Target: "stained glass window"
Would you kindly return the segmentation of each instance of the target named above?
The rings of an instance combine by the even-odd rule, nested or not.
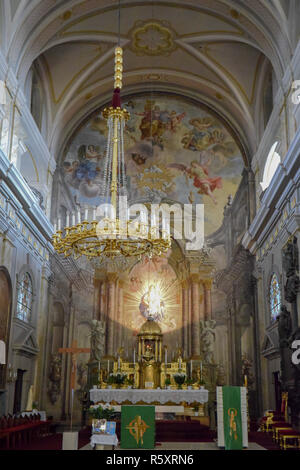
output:
[[[29,273],[24,273],[18,285],[17,306],[17,317],[24,321],[29,322],[31,317],[32,303],[33,291],[32,286],[32,282]]]
[[[272,276],[270,286],[270,304],[271,316],[272,320],[276,320],[276,319],[280,312],[281,304],[281,296],[279,283],[276,275],[275,272]]]

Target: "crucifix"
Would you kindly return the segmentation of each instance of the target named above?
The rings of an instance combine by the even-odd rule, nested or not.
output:
[[[72,365],[70,381],[71,397],[72,402],[71,403],[71,432],[72,430],[72,421],[73,407],[74,395],[76,375],[77,366],[76,362],[77,354],[82,353],[90,353],[90,348],[78,348],[77,345],[77,341],[73,340],[71,347],[67,348],[60,348],[59,347],[58,352],[62,354],[64,353],[69,354],[71,354]]]

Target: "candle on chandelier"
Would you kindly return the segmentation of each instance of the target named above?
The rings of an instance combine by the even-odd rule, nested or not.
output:
[[[88,208],[85,208],[84,217],[85,221],[88,221]]]
[[[60,232],[61,228],[61,219],[59,216],[58,221],[58,229]]]
[[[97,220],[96,219],[96,209],[94,206],[93,211],[93,221]]]
[[[54,223],[54,234],[57,230],[57,225],[58,224]]]
[[[72,225],[74,226],[76,222],[75,218],[75,214],[73,211],[72,216]]]
[[[155,210],[151,210],[151,226],[152,228],[156,227],[156,223],[157,223],[156,219],[156,215]]]
[[[70,223],[70,217],[69,212],[67,212],[66,217],[66,227],[69,227]]]
[[[80,224],[81,222],[81,214],[80,210],[78,210],[77,215],[77,223]]]

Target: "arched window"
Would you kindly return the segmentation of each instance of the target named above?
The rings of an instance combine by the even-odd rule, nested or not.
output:
[[[31,318],[32,305],[33,293],[32,283],[30,275],[28,273],[24,273],[18,285],[17,304],[17,317],[25,322],[29,322]]]
[[[275,151],[278,144],[277,140],[272,146],[268,155],[264,169],[263,177],[263,181],[260,183],[263,191],[264,191],[268,188],[275,173],[277,168],[281,161],[280,155]]]
[[[270,284],[270,305],[271,317],[272,321],[276,320],[276,319],[280,312],[281,304],[281,298],[280,287],[277,276],[275,273],[272,276]]]

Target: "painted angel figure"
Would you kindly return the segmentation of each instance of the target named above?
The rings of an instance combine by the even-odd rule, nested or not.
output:
[[[170,168],[174,168],[186,174],[189,178],[193,178],[193,183],[194,187],[198,189],[198,194],[203,194],[209,196],[215,204],[218,204],[213,194],[213,190],[222,188],[222,177],[209,177],[209,173],[206,165],[195,160],[191,162],[190,167],[183,164],[173,163],[169,165]],[[191,203],[193,200],[193,195],[191,191],[190,196]]]

